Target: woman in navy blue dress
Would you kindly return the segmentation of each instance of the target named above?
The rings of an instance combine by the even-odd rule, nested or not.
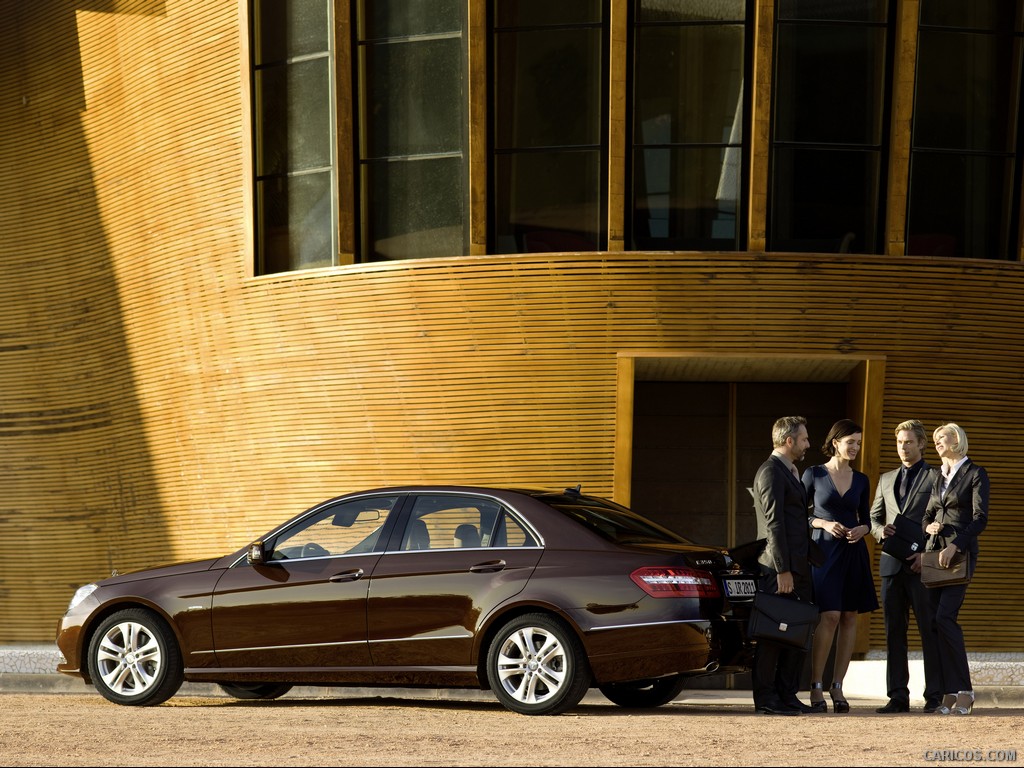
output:
[[[835,712],[849,712],[849,705],[842,691],[842,683],[850,663],[855,644],[858,614],[878,609],[878,605],[868,549],[863,537],[870,531],[870,508],[869,483],[866,475],[852,468],[851,463],[859,453],[862,439],[862,428],[846,418],[833,424],[821,451],[830,458],[827,463],[807,468],[802,477],[812,509],[810,518],[811,536],[823,552],[824,564],[812,568],[815,599],[821,613],[821,619],[814,636],[811,658],[811,705],[817,712],[827,712],[822,679],[835,637],[836,650],[832,683],[829,690]]]

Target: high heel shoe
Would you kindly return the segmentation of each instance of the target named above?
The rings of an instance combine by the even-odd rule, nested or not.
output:
[[[950,710],[951,714],[966,715],[971,714],[975,698],[974,690],[970,691],[959,691],[955,699],[955,703]]]
[[[843,697],[842,690],[842,682],[833,682],[830,687],[829,694],[833,702],[833,708],[835,713],[847,713],[851,710],[848,701]]]
[[[942,702],[934,712],[938,714],[946,715],[950,714],[957,701],[957,694],[944,694]]]
[[[811,693],[810,706],[814,713],[828,713],[828,707],[827,703],[824,699],[823,688],[822,682],[810,682],[810,689]],[[813,696],[815,691],[820,691],[822,698],[819,700],[814,700]]]

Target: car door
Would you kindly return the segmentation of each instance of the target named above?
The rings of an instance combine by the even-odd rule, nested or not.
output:
[[[251,565],[244,560],[227,570],[217,585],[213,597],[212,622],[216,656],[219,666],[258,668],[285,667],[340,667],[369,665],[367,642],[366,603],[369,578],[380,558],[400,495],[361,498],[322,506],[264,542],[265,563]]]
[[[414,498],[400,535],[397,529],[388,548],[375,568],[370,583],[368,602],[368,633],[371,658],[375,666],[465,666],[473,664],[472,653],[475,631],[482,616],[523,589],[543,553],[536,537],[491,498],[442,494],[423,494]],[[499,526],[503,535],[499,541],[493,533]],[[494,543],[513,545],[495,548]],[[504,533],[510,528],[514,531],[511,536]]]

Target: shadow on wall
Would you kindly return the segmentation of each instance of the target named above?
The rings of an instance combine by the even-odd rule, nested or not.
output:
[[[77,585],[138,565],[165,535],[134,387],[110,253],[101,219],[81,116],[86,107],[77,22],[80,11],[158,15],[165,13],[164,0],[0,0],[0,303],[4,307],[0,338],[0,448],[3,458],[3,507],[0,511],[0,537],[6,551],[19,556],[0,558],[0,643],[52,640],[55,624]]]

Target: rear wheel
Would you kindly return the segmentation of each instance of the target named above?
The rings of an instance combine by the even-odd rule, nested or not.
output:
[[[164,702],[177,692],[183,680],[182,658],[174,634],[164,620],[149,610],[131,607],[113,614],[99,625],[89,644],[88,661],[94,685],[105,698],[121,705],[152,706]]]
[[[618,683],[612,683],[600,686],[599,689],[604,696],[617,705],[628,708],[652,708],[664,705],[674,700],[683,690],[685,686],[685,678],[681,676],[671,676],[657,679]]]
[[[292,689],[293,685],[289,683],[221,683],[220,686],[225,693],[233,698],[250,700],[254,699],[265,700],[276,699],[286,694]]]
[[[515,712],[531,715],[546,715],[559,714],[577,705],[590,687],[592,677],[582,643],[571,629],[553,617],[543,614],[528,614],[514,619],[500,629],[491,643],[487,658],[487,673],[489,684],[502,705]]]

